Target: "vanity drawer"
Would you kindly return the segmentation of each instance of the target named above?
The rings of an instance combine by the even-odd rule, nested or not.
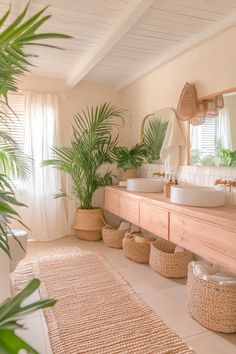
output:
[[[120,217],[136,225],[139,225],[139,202],[133,199],[121,196],[120,199]]]
[[[197,220],[192,218],[170,213],[170,241],[182,246],[187,249],[208,260],[214,262],[221,264],[231,270],[236,272],[236,232],[230,231],[217,226],[208,224],[203,221]]]
[[[168,211],[162,209],[152,205],[144,203],[140,203],[140,227],[141,227],[148,231],[153,233],[158,236],[167,240],[168,240]]]
[[[119,216],[119,198],[120,198],[119,194],[114,191],[109,191],[105,190],[105,198],[104,209],[110,212]]]

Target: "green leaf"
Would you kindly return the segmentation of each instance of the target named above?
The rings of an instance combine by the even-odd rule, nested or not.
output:
[[[152,163],[160,158],[160,154],[161,148],[162,147],[168,124],[168,122],[164,122],[156,116],[151,116],[153,117],[150,117],[146,125],[144,133],[143,141],[146,147],[148,155],[147,156],[148,162]]]
[[[4,201],[1,201],[0,199],[0,214],[7,214],[5,213],[9,214],[18,215],[18,213],[8,204]]]
[[[53,38],[68,39],[72,37],[66,35],[55,33],[43,33],[41,34],[36,34],[26,37],[22,38],[17,42],[20,44],[25,44],[23,43],[31,44],[32,41],[35,41],[43,39],[55,39]],[[56,46],[55,47],[56,49]]]
[[[24,349],[30,354],[40,354],[36,351],[32,347],[19,337],[10,330],[6,329],[0,329],[0,353],[3,354],[19,354],[20,349]]]
[[[43,161],[43,166],[52,166],[71,176],[74,186],[74,190],[75,194],[80,201],[81,208],[88,209],[92,209],[92,200],[94,192],[101,187],[112,183],[112,175],[110,170],[104,173],[99,173],[99,169],[103,163],[114,161],[114,151],[118,143],[117,135],[114,135],[114,129],[124,122],[124,111],[118,109],[110,103],[105,103],[98,106],[84,109],[75,115],[74,119],[73,132],[71,143],[71,147],[53,147],[52,150],[53,157],[49,160]]]
[[[24,48],[27,45],[37,45],[55,48],[59,47],[45,43],[45,44],[39,42],[40,40],[45,39],[57,38],[62,39],[67,39],[72,37],[64,34],[56,33],[36,33],[42,25],[50,19],[50,15],[43,16],[43,14],[48,7],[45,7],[25,21],[25,17],[28,10],[29,4],[28,4],[19,16],[8,26],[0,34],[0,49],[1,53],[0,60],[0,95],[7,100],[7,95],[9,91],[17,92],[17,76],[21,75],[28,71],[32,65],[28,59],[29,58],[36,55],[27,54],[25,53]],[[3,24],[10,13],[10,9],[0,20],[0,25]]]
[[[27,12],[29,5],[29,3],[28,3],[24,10],[21,13],[12,23],[12,24],[5,29],[0,35],[0,43],[7,39],[11,34],[14,29],[21,23]]]
[[[129,149],[125,147],[119,147],[115,149],[114,153],[115,159],[117,163],[118,168],[122,169],[125,171],[129,169],[134,169],[136,170],[141,167],[141,166],[146,160],[147,154],[147,150],[145,145],[143,144],[137,144],[130,149]]]
[[[5,353],[10,354],[18,354],[21,349],[25,349],[29,353],[35,354],[39,354],[38,352],[13,332],[17,329],[24,329],[24,325],[17,320],[22,320],[22,316],[26,314],[30,313],[43,308],[53,306],[57,300],[48,299],[42,300],[37,301],[26,306],[22,306],[22,302],[26,299],[39,287],[40,283],[39,279],[33,279],[21,292],[14,297],[6,300],[0,305],[0,353],[3,354]]]
[[[2,27],[8,17],[10,13],[11,7],[9,7],[9,10],[1,17],[0,22],[0,27]]]
[[[53,306],[56,302],[56,300],[52,299],[40,300],[26,306],[21,307],[21,303],[26,299],[39,287],[40,283],[39,279],[33,279],[26,287],[13,298],[6,301],[0,305],[0,328],[4,328],[4,324],[10,322],[8,321],[18,317],[35,311],[42,308],[49,307]]]

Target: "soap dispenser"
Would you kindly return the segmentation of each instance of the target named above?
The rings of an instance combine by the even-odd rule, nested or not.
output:
[[[176,178],[174,182],[173,180],[173,176],[171,175],[167,175],[167,179],[164,184],[164,197],[169,198],[171,197],[171,186],[176,184],[177,180]]]

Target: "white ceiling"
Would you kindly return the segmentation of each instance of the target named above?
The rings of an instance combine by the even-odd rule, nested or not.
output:
[[[43,26],[43,31],[59,32],[71,35],[74,39],[64,40],[51,40],[50,43],[62,46],[66,50],[59,50],[37,47],[32,50],[40,56],[33,61],[36,67],[32,69],[33,74],[61,78],[65,78],[70,86],[73,86],[81,80],[86,80],[110,83],[118,87],[122,87],[144,75],[184,51],[196,45],[222,31],[236,25],[236,0],[31,0],[29,14],[33,14],[38,10],[49,4],[50,8],[46,11],[54,16]],[[0,10],[4,12],[11,1],[13,15],[19,14],[28,0],[0,0]]]

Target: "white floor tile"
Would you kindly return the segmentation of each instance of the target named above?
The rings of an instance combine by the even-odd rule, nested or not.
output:
[[[177,334],[182,338],[190,336],[204,332],[206,332],[206,329],[200,325],[189,316],[185,307],[185,286],[177,286],[179,287],[174,287],[160,291],[157,291],[152,293],[140,294],[140,295],[144,300],[147,303],[155,310],[169,327],[176,331]]]
[[[21,337],[23,339],[41,354],[51,354],[46,346],[46,342],[44,333],[40,314],[37,314],[37,315],[22,319],[22,323],[24,323],[26,329],[21,329],[16,331],[17,335]]]
[[[136,264],[135,263],[129,268],[122,268],[118,270],[134,289],[138,294],[148,293],[174,287],[181,286],[181,283],[175,282],[169,279],[162,277],[158,274],[151,270],[148,265]]]
[[[197,354],[235,354],[236,352],[236,345],[234,345],[229,342],[223,341],[220,336],[217,335],[208,331],[208,332],[205,333],[194,337],[185,339],[185,341],[196,353]],[[231,337],[233,336],[235,335],[231,335]]]

